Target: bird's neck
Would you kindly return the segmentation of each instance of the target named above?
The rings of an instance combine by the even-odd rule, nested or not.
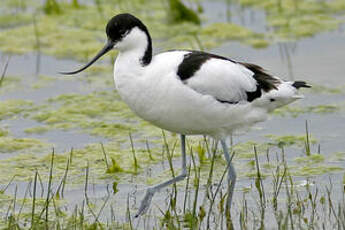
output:
[[[144,67],[150,64],[152,57],[152,43],[151,38],[147,30],[144,31],[136,27],[132,29],[132,31],[126,36],[124,40],[120,42],[118,46],[116,47],[120,52],[116,61],[127,67],[127,68]]]

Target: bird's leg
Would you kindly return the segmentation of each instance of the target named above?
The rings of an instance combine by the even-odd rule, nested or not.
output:
[[[222,148],[223,148],[224,156],[227,162],[228,166],[228,178],[227,176],[228,182],[228,190],[227,205],[226,203],[227,209],[225,210],[230,210],[231,208],[232,199],[236,181],[236,174],[235,169],[231,161],[233,160],[230,157],[228,148],[225,140],[221,140]]]
[[[187,173],[186,164],[186,160],[185,141],[185,135],[181,135],[181,141],[182,161],[182,170],[181,174],[167,181],[154,186],[147,189],[146,193],[142,201],[141,202],[139,209],[135,217],[137,217],[145,213],[149,207],[154,194],[154,193],[167,186],[182,180],[186,177]]]

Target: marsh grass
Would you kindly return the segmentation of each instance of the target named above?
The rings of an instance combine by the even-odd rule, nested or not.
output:
[[[0,88],[2,85],[3,81],[4,81],[7,70],[9,64],[10,58],[10,56],[9,56],[5,64],[1,74],[0,81]]]
[[[278,229],[299,229],[312,228],[316,229],[322,226],[333,228],[342,229],[344,225],[344,181],[341,177],[341,194],[334,192],[334,182],[329,179],[329,184],[324,187],[311,183],[313,177],[307,178],[306,184],[301,187],[292,176],[294,166],[290,169],[285,153],[286,146],[278,146],[260,150],[254,145],[252,149],[253,173],[251,178],[253,186],[248,189],[244,189],[241,194],[240,187],[236,189],[233,210],[227,210],[226,200],[228,187],[224,182],[228,166],[222,158],[216,142],[204,137],[196,141],[192,140],[187,142],[189,156],[188,177],[185,181],[173,185],[168,196],[167,205],[152,206],[149,215],[134,220],[131,213],[136,211],[131,203],[132,196],[127,195],[125,220],[119,218],[122,214],[115,211],[113,207],[118,191],[118,182],[114,181],[112,185],[112,192],[109,191],[109,184],[106,189],[107,193],[103,198],[91,198],[88,194],[90,182],[90,165],[88,161],[84,169],[84,200],[73,207],[62,203],[65,199],[64,192],[69,186],[68,180],[69,172],[74,156],[74,150],[69,151],[69,156],[65,158],[64,171],[60,178],[54,177],[54,168],[59,167],[55,162],[55,150],[51,152],[48,179],[46,185],[41,175],[46,173],[36,169],[32,178],[25,191],[24,198],[18,200],[18,191],[14,176],[1,190],[1,194],[9,194],[8,189],[12,186],[16,186],[14,191],[6,206],[4,217],[6,221],[6,229],[27,229],[28,225],[32,229],[64,229],[68,228],[79,229],[135,229],[140,226],[146,229],[158,228],[177,229],[250,229],[255,226],[259,229],[268,229],[274,226]],[[174,177],[177,173],[177,168],[172,164],[177,151],[177,139],[168,139],[166,133],[162,131],[161,136],[162,152],[169,167],[170,176]],[[101,143],[100,153],[103,157],[105,171],[115,175],[120,170],[112,170],[120,166],[115,162],[107,164],[108,154],[105,147]],[[306,122],[306,129],[304,139],[305,146],[310,145],[310,131]],[[136,157],[133,137],[131,143],[133,163]],[[146,140],[146,152],[152,154]],[[220,162],[222,167],[221,174],[218,169]],[[237,155],[232,151],[231,160]],[[139,167],[136,174],[142,173]],[[307,158],[314,157],[314,153]],[[152,212],[155,208],[158,212]],[[46,197],[42,200],[44,193]]]
[[[311,154],[311,150],[309,136],[310,136],[309,134],[308,121],[305,121],[305,130],[306,134],[305,143],[305,152],[307,156],[310,156]]]

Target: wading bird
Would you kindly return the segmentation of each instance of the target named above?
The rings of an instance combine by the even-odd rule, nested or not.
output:
[[[298,89],[302,87],[311,87],[302,81],[284,81],[267,73],[259,66],[253,64],[234,61],[228,58],[200,51],[178,50],[164,52],[153,56],[151,38],[147,28],[139,19],[132,15],[127,13],[117,15],[110,19],[106,26],[107,42],[101,51],[87,64],[78,70],[71,72],[65,72],[61,74],[76,74],[86,69],[102,56],[113,49],[117,49],[119,53],[114,64],[114,77],[117,91],[121,97],[134,112],[143,119],[165,130],[181,134],[182,162],[182,171],[180,175],[167,181],[148,188],[136,215],[141,215],[147,211],[155,192],[186,177],[186,160],[185,135],[207,135],[220,140],[225,158],[228,163],[228,174],[227,181],[229,185],[227,204],[230,208],[236,180],[236,174],[229,155],[229,150],[225,140],[236,130],[250,126],[267,118],[270,111],[304,97],[298,94]]]

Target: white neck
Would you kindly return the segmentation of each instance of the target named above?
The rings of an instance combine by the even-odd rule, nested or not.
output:
[[[146,34],[146,33],[141,30],[137,27],[134,27],[121,41],[116,44],[114,48],[119,50],[120,52],[117,58],[117,68],[123,68],[121,67],[129,68],[133,68],[138,67],[143,65],[142,60],[149,45],[149,39]]]

